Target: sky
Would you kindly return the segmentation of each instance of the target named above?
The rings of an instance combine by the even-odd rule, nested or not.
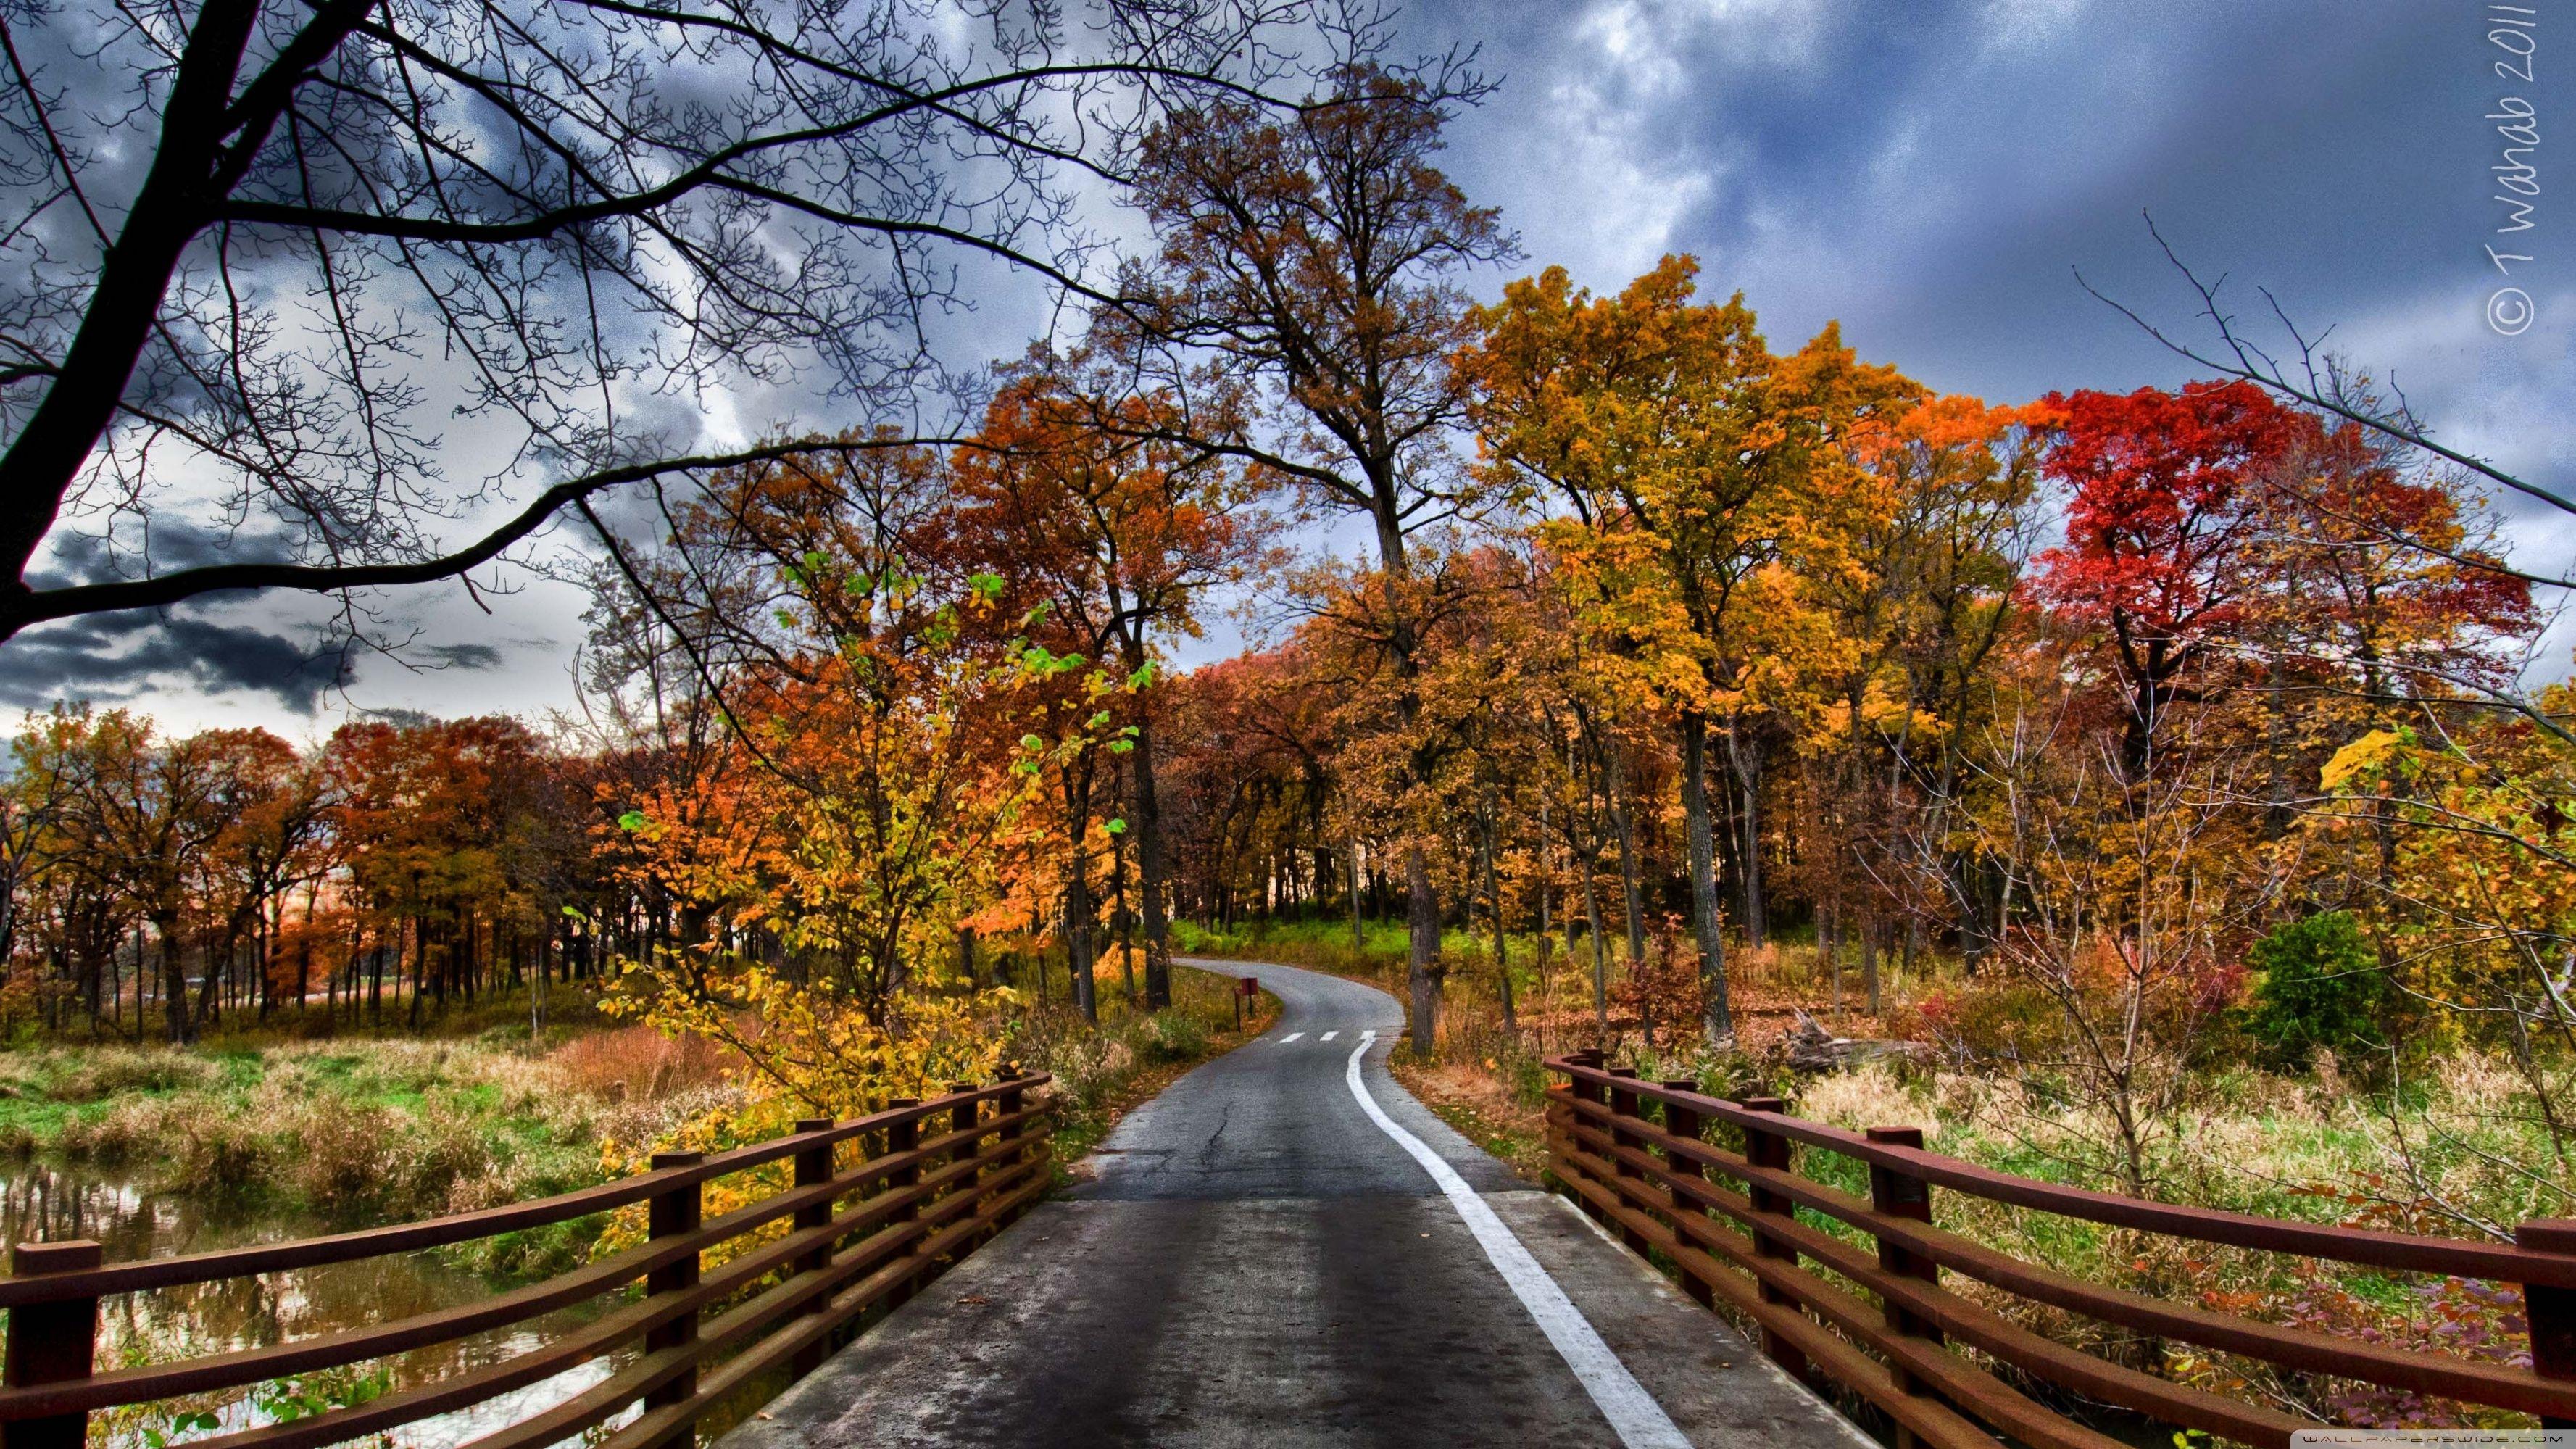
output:
[[[1414,51],[1472,46],[1500,89],[1453,125],[1447,166],[1474,201],[1497,206],[1523,243],[1516,274],[1556,263],[1594,290],[1615,290],[1670,251],[1697,255],[1707,292],[1743,291],[1774,347],[1788,349],[1837,319],[1857,350],[1939,389],[2015,403],[2055,390],[2173,385],[2197,373],[2084,287],[2085,283],[2195,342],[2212,340],[2193,297],[2149,233],[2147,219],[2244,321],[2267,323],[2270,295],[2298,325],[2402,392],[2441,439],[2564,494],[2576,494],[2576,217],[2548,145],[2576,103],[2576,27],[2537,30],[2530,82],[2496,72],[2523,61],[2487,38],[2494,9],[2470,3],[2171,3],[2010,0],[1859,6],[1804,0],[1592,0],[1540,4],[1444,0],[1404,10],[1398,33]],[[256,723],[310,741],[357,711],[570,711],[582,598],[565,584],[511,578],[497,594],[438,584],[385,603],[411,644],[397,657],[328,648],[312,606],[260,597],[181,612],[41,626],[0,648],[0,708],[36,707],[67,693],[147,710],[173,729]],[[2543,140],[2528,227],[2506,235],[2497,175],[2508,96],[2535,113]],[[956,347],[1003,355],[1046,322],[1036,290],[1004,288],[956,332]],[[2505,509],[2516,563],[2551,573],[2576,568],[2576,518],[2516,503]],[[2508,337],[2488,317],[2506,286],[2529,298],[2528,325]],[[1192,656],[1236,648],[1241,635],[1222,626]],[[2526,257],[2501,275],[2487,247]],[[2552,669],[2576,639],[2552,636]]]

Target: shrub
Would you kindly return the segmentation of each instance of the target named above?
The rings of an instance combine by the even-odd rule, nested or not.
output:
[[[218,1068],[202,1059],[167,1050],[134,1050],[97,1048],[54,1078],[49,1094],[58,1101],[77,1103],[97,1102],[123,1092],[159,1093],[208,1086],[218,1074]]]
[[[2279,927],[2249,949],[2248,964],[2259,974],[2246,1024],[2247,1033],[2277,1063],[2304,1067],[2320,1048],[2344,1057],[2386,1046],[2379,1019],[2390,1003],[2390,986],[2373,950],[2349,911],[2320,913]]]
[[[287,1180],[302,1199],[321,1211],[346,1214],[376,1202],[388,1186],[388,1157],[400,1130],[391,1113],[378,1107],[346,1106],[309,1114],[288,1167]]]
[[[1148,1060],[1160,1063],[1189,1061],[1205,1054],[1208,1044],[1206,1028],[1195,1016],[1174,1007],[1157,1013],[1151,1018],[1142,1053]]]

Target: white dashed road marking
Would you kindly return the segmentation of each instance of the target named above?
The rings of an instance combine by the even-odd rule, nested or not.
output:
[[[1690,1442],[1611,1350],[1562,1290],[1491,1208],[1444,1159],[1387,1115],[1366,1090],[1360,1064],[1376,1036],[1369,1030],[1347,1061],[1346,1082],[1367,1117],[1430,1174],[1514,1293],[1593,1399],[1622,1441],[1632,1449],[1691,1449]]]
[[[1325,1031],[1318,1040],[1328,1043],[1334,1041],[1338,1034],[1338,1031]]]
[[[1304,1034],[1303,1032],[1293,1032],[1279,1039],[1280,1043],[1284,1045],[1295,1041],[1301,1038]]]

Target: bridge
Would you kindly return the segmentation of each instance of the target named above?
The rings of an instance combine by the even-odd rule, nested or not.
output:
[[[1495,1443],[1990,1448],[2002,1437],[2040,1449],[2121,1449],[2149,1424],[2280,1446],[2312,1421],[2081,1352],[1996,1311],[1998,1294],[2301,1374],[2384,1385],[2563,1426],[2576,1418],[2576,1223],[2530,1223],[2514,1245],[2352,1230],[2163,1205],[2014,1178],[1929,1152],[1905,1129],[1852,1133],[1791,1117],[1775,1099],[1727,1100],[1566,1057],[1548,1106],[1552,1193],[1520,1181],[1426,1112],[1385,1073],[1403,1018],[1383,992],[1289,967],[1193,962],[1204,970],[1256,972],[1285,1009],[1264,1037],[1201,1067],[1123,1121],[1070,1190],[1049,1198],[1044,1077],[979,1084],[718,1155],[668,1154],[636,1177],[544,1200],[334,1237],[110,1266],[87,1243],[21,1244],[0,1293],[10,1321],[0,1368],[0,1449],[73,1449],[96,1410],[237,1388],[488,1332],[588,1301],[603,1311],[537,1349],[317,1414],[190,1439],[211,1449],[301,1449],[402,1430],[591,1367],[582,1387],[469,1441],[473,1449],[534,1449],[565,1442],[657,1449],[723,1428],[726,1449],[840,1449],[882,1445]],[[2517,1286],[2531,1327],[2527,1362],[2405,1349],[2091,1284],[1934,1227],[1940,1193],[1966,1193],[2039,1214],[2205,1243]],[[644,1203],[651,1235],[636,1247],[542,1282],[452,1309],[176,1363],[101,1367],[92,1351],[101,1299],[451,1244]],[[1866,1197],[1789,1170],[1799,1147],[1865,1168]],[[771,1185],[745,1206],[705,1219],[705,1184],[722,1177]]]

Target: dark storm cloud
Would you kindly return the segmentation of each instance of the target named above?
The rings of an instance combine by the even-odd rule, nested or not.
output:
[[[39,709],[61,699],[84,699],[102,703],[151,702],[157,696],[174,690],[205,694],[248,692],[269,694],[298,713],[311,713],[326,692],[347,684],[354,675],[354,653],[347,643],[326,638],[308,643],[254,625],[228,624],[190,616],[163,617],[152,611],[126,611],[33,626],[0,650],[0,705]]]
[[[28,584],[40,590],[139,577],[139,556],[147,536],[155,573],[164,574],[223,564],[282,562],[294,558],[292,546],[281,536],[244,530],[211,530],[172,515],[137,524],[121,520],[113,534],[85,531],[79,526],[60,527],[47,538],[45,552],[27,573]]]
[[[294,713],[311,716],[329,695],[354,684],[371,646],[351,641],[325,601],[288,592],[261,595],[216,594],[165,610],[135,610],[71,619],[33,627],[0,647],[0,706],[37,709],[65,699],[158,706],[175,696],[264,695]],[[553,651],[555,641],[540,637],[489,638],[461,643],[421,640],[422,621],[387,621],[398,651],[391,666],[381,656],[370,671],[488,673],[506,668],[511,651]],[[153,528],[152,553],[163,570],[291,556],[281,539],[163,525]],[[125,560],[95,536],[63,535],[52,541],[49,568],[30,573],[39,588],[122,577]],[[425,593],[412,601],[436,615],[441,599]],[[464,628],[489,622],[480,612]]]
[[[2542,66],[2536,85],[2499,82],[2476,7],[2310,3],[2117,5],[2048,0],[1854,7],[1779,0],[1598,1],[1570,7],[1517,7],[1497,26],[1486,7],[1452,3],[1412,11],[1415,44],[1479,40],[1504,89],[1459,125],[1452,166],[1479,199],[1499,203],[1529,241],[1531,268],[1559,261],[1594,288],[1615,288],[1667,250],[1698,253],[1710,291],[1745,289],[1776,345],[1793,344],[1835,317],[1865,356],[1895,362],[1935,386],[2016,402],[2055,388],[2172,383],[2191,370],[2078,287],[2073,270],[2160,320],[2188,328],[2195,307],[2139,220],[2145,210],[2197,267],[2233,276],[2229,294],[2248,315],[2263,311],[2258,284],[2374,371],[2391,371],[2449,436],[2545,478],[2576,466],[2569,344],[2576,321],[2576,217],[2543,216],[2537,260],[2514,279],[2540,301],[2542,324],[2512,340],[2485,331],[2480,304],[2498,280],[2480,250],[2500,216],[2489,169],[2499,143],[2484,117],[2501,91],[2523,91],[2547,119],[2576,115],[2567,66]]]
[[[421,646],[412,651],[436,667],[487,670],[500,667],[505,656],[497,646],[481,643],[465,643]]]

